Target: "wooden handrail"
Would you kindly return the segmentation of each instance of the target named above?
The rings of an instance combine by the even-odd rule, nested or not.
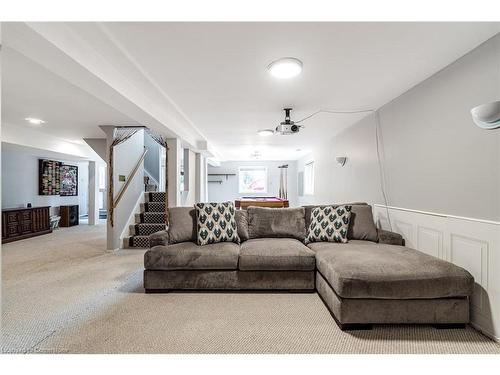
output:
[[[128,187],[130,183],[133,179],[138,170],[140,165],[143,161],[148,150],[144,148],[144,151],[142,155],[135,166],[126,182],[121,189],[115,200],[113,202],[113,208],[116,208],[121,199]]]

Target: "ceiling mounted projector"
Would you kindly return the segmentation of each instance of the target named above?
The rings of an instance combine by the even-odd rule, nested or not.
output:
[[[494,102],[480,105],[472,109],[471,112],[472,117],[475,124],[484,129],[491,130],[498,128],[500,128],[500,101],[496,101]]]
[[[298,133],[300,129],[303,126],[299,125],[298,125],[294,122],[290,120],[290,112],[293,108],[284,108],[285,114],[285,121],[280,123],[281,124],[276,127],[276,133],[279,134],[284,135],[288,135]]]

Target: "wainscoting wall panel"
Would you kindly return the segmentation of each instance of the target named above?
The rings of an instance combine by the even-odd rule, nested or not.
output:
[[[430,228],[418,225],[417,228],[417,239],[416,246],[419,250],[428,254],[439,258],[443,258],[443,232]]]
[[[406,246],[414,248],[425,253],[451,262],[468,270],[474,277],[476,284],[474,294],[471,300],[471,321],[475,327],[496,340],[500,342],[500,222],[496,222],[414,210],[380,205],[374,205],[374,216],[378,227],[394,231],[401,234],[406,242]]]

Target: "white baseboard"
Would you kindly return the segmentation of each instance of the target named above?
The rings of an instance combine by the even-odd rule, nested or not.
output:
[[[471,299],[471,324],[495,341],[499,340],[500,330],[500,222],[442,214],[376,204],[374,208],[374,217],[377,225],[381,228],[390,230],[389,219],[393,230],[403,236],[407,246],[439,258],[456,264],[468,270],[474,277],[476,285],[474,293]]]
[[[500,337],[490,334],[489,332],[479,325],[473,322],[471,322],[471,326],[477,330],[494,341],[498,343],[500,343]]]

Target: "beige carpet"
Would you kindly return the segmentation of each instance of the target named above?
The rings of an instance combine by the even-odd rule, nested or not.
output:
[[[316,294],[246,293],[179,293],[144,295],[142,287],[142,250],[123,250],[116,253],[105,253],[104,248],[104,226],[92,227],[82,225],[75,228],[62,229],[49,235],[4,245],[2,251],[2,351],[13,353],[496,353],[500,353],[500,346],[470,327],[464,330],[439,330],[426,326],[382,326],[370,331],[341,332]]]

